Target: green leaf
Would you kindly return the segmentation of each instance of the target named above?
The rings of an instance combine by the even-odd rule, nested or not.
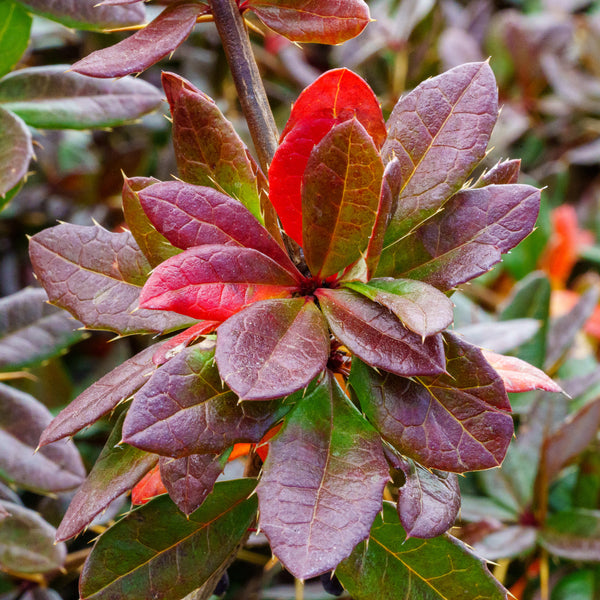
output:
[[[161,95],[158,89],[143,80],[128,77],[117,80],[105,80],[84,76],[68,70],[69,65],[57,65],[22,69],[11,73],[0,80],[0,105],[20,116],[30,126],[45,129],[83,129],[116,126],[136,119],[158,107],[161,101]]]
[[[33,150],[31,134],[23,120],[16,115],[0,107],[0,198],[12,191],[26,175],[30,161],[33,156]]]
[[[377,517],[367,541],[358,545],[350,557],[337,567],[336,575],[355,600],[392,600],[420,598],[431,600],[482,600],[501,600],[507,598],[506,590],[493,578],[482,560],[475,555],[460,541],[446,534],[429,540],[406,539],[404,530],[400,524],[394,507],[385,502],[382,516]]]
[[[551,600],[595,600],[600,582],[599,573],[590,569],[579,569],[561,578],[553,588],[551,595]]]
[[[539,534],[540,543],[554,555],[565,558],[578,561],[600,561],[600,511],[596,510],[576,509],[568,511],[561,511],[550,516],[544,524]]]
[[[81,599],[107,600],[115,598],[126,598],[130,600],[145,600],[150,597],[169,598],[181,598],[202,585],[223,563],[228,561],[254,520],[256,512],[256,496],[249,497],[255,486],[255,480],[243,479],[218,483],[200,508],[187,518],[175,505],[167,495],[163,495],[132,512],[101,536],[85,564],[80,581]]]
[[[10,71],[17,63],[28,46],[32,18],[22,5],[8,0],[3,0],[0,3],[0,78]]]

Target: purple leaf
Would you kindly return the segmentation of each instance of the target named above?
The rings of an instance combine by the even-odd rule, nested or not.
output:
[[[388,373],[378,373],[358,361],[353,361],[350,382],[360,401],[363,411],[384,437],[402,453],[429,468],[458,472],[486,469],[500,465],[504,457],[513,434],[513,425],[508,399],[500,378],[487,362],[479,349],[446,332],[446,373],[436,376],[407,379]]]
[[[213,343],[208,341],[185,349],[155,372],[144,386],[135,395],[123,427],[123,441],[146,451],[177,458],[193,454],[220,453],[236,442],[259,442],[264,435],[280,417],[278,402],[240,402],[234,393],[224,387],[214,362]]]
[[[476,182],[473,187],[478,188],[489,185],[510,184],[517,184],[520,169],[521,161],[520,159],[511,159],[498,163],[488,171],[482,174]]]
[[[497,89],[493,72],[487,62],[464,64],[424,82],[398,102],[388,121],[388,139],[383,148],[384,163],[396,156],[400,162],[399,170],[402,183],[397,206],[386,235],[386,245],[394,243],[436,212],[461,186],[472,170],[485,155],[489,137],[497,117]]]
[[[111,411],[121,402],[129,397],[147,381],[148,376],[154,369],[152,358],[161,344],[155,344],[127,360],[94,383],[83,392],[55,417],[44,430],[39,441],[39,446],[44,446],[50,443],[75,434],[85,427],[90,425]]]
[[[72,442],[61,442],[35,452],[41,432],[51,420],[51,414],[44,406],[28,394],[0,383],[0,474],[2,478],[26,489],[38,492],[61,492],[72,489],[81,484],[85,475],[85,469],[76,448]]]
[[[350,554],[355,545],[367,537],[374,518],[381,509],[383,489],[390,476],[379,437],[350,403],[331,375],[327,374],[315,391],[303,399],[286,419],[283,428],[272,441],[257,491],[259,502],[259,527],[267,536],[274,553],[295,577],[305,579],[329,571]]]
[[[307,263],[311,271],[316,277],[325,278],[335,274],[360,258],[367,248],[378,215],[383,171],[383,165],[377,149],[370,135],[357,119],[355,118],[334,126],[312,150],[307,164],[302,182],[303,245]]]
[[[443,290],[448,290],[487,271],[501,259],[501,255],[515,246],[533,230],[539,209],[540,190],[526,185],[512,184],[464,190],[458,193],[444,206],[444,210],[430,219],[415,231],[384,250],[379,267],[380,271],[423,281]]]
[[[0,137],[0,197],[3,197],[23,179],[27,173],[28,167],[33,154],[32,140],[30,130],[20,117],[6,110],[0,106],[0,129],[3,133]]]
[[[211,187],[215,187],[241,202],[262,223],[256,171],[247,148],[231,124],[223,115],[213,100],[197,89],[184,79],[172,73],[163,73],[162,82],[170,106],[173,122],[173,142],[180,178],[189,183]]]
[[[174,246],[182,249],[209,244],[217,244],[252,248],[261,252],[275,261],[292,273],[296,278],[300,275],[286,253],[249,211],[234,199],[212,188],[193,185],[177,181],[171,182],[157,183],[140,191],[138,195],[143,208],[153,224]]]
[[[140,307],[173,311],[198,319],[216,320],[223,321],[252,303],[269,298],[286,298],[299,290],[299,284],[302,277],[299,272],[294,275],[267,256],[256,250],[238,246],[205,245],[190,248],[166,261],[155,269],[145,285],[140,296]]]
[[[94,518],[109,506],[112,501],[132,489],[141,478],[157,463],[158,457],[124,444],[118,445],[121,439],[121,428],[123,417],[120,417],[90,473],[71,501],[68,509],[57,531],[56,541],[65,541],[78,534],[92,522]]]
[[[441,336],[437,335],[424,339],[410,331],[385,307],[350,290],[321,288],[316,291],[316,295],[333,333],[351,352],[375,368],[381,368],[396,374],[408,376],[419,375],[432,375],[444,371],[444,353]]]
[[[183,513],[189,515],[197,509],[212,490],[217,479],[224,469],[229,451],[222,454],[194,454],[180,458],[160,457],[160,472],[161,478],[171,498]]]
[[[473,544],[473,549],[481,556],[489,561],[494,561],[507,558],[513,558],[527,553],[533,550],[538,542],[538,531],[537,527],[518,525],[509,525],[497,531],[492,532]]]
[[[68,224],[63,224],[43,230],[30,239],[30,256],[36,274],[47,292],[51,303],[66,309],[89,328],[104,329],[123,335],[136,333],[165,332],[190,324],[190,319],[169,313],[138,309],[138,301],[141,289],[151,268],[129,232],[112,233],[99,226],[80,226]]]
[[[329,335],[326,323],[321,313],[312,301],[301,297],[287,300],[273,299],[254,304],[229,319],[219,327],[217,334],[216,360],[222,378],[240,398],[248,400],[264,400],[281,397],[302,389],[325,368],[329,354]]]
[[[119,77],[143,71],[175,51],[185,40],[191,32],[196,22],[197,17],[208,12],[208,7],[198,3],[179,3],[167,7],[151,22],[139,31],[112,46],[93,52],[73,65],[72,70],[88,76],[106,78]]]

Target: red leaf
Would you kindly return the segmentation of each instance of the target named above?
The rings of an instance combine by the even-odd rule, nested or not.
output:
[[[541,390],[553,392],[562,392],[562,388],[541,370],[518,358],[499,354],[486,350],[482,350],[483,354],[485,358],[500,376],[507,392],[522,392],[534,390]]]
[[[159,465],[157,464],[154,468],[149,471],[136,485],[132,490],[131,499],[133,505],[140,505],[144,504],[156,496],[168,492],[161,479]]]

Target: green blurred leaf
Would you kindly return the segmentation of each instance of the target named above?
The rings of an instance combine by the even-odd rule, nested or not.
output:
[[[571,573],[561,578],[552,590],[551,596],[551,600],[594,600],[598,597],[597,592],[600,586],[599,583],[598,571],[593,571],[589,569],[582,569]]]
[[[27,126],[21,118],[0,106],[0,197],[4,197],[12,191],[26,175],[30,160],[33,156],[33,150],[31,134]]]
[[[10,71],[17,63],[28,46],[32,19],[30,15],[21,4],[13,2],[10,0],[2,0],[0,3],[0,78]]]
[[[545,548],[554,555],[572,560],[595,561],[600,561],[600,511],[595,511],[583,509],[577,509],[568,511],[561,511],[550,516],[546,521],[540,531],[540,541]]]

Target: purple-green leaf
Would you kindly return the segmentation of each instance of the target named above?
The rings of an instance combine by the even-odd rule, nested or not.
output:
[[[500,378],[487,362],[479,349],[446,332],[444,336],[446,349],[446,374],[408,379],[388,373],[379,373],[358,361],[353,361],[350,382],[359,399],[363,411],[384,437],[403,454],[417,461],[426,467],[456,472],[486,469],[500,465],[504,457],[513,434],[513,425],[508,399]]]
[[[125,442],[147,451],[177,458],[193,454],[220,453],[236,442],[258,442],[280,417],[279,403],[239,402],[235,394],[223,386],[214,361],[213,342],[207,342],[186,348],[155,372],[144,386],[135,395],[123,427],[123,438]]]
[[[539,533],[539,540],[546,549],[554,555],[576,561],[592,561],[596,562],[600,560],[600,510],[575,509],[558,512],[552,515],[545,522]]]
[[[321,0],[247,0],[243,5],[255,13],[265,24],[276,32],[295,42],[329,44],[336,45],[355,37],[361,33],[370,20],[369,8],[363,0],[346,0],[342,2],[329,2]]]
[[[99,226],[80,226],[68,224],[63,224],[43,230],[30,239],[30,255],[34,270],[49,296],[50,302],[69,311],[87,327],[112,331],[122,335],[137,333],[161,333],[179,328],[191,323],[190,319],[167,312],[138,309],[138,302],[141,290],[150,270],[150,266],[129,232],[113,233]]]
[[[398,178],[401,182],[397,206],[386,235],[386,246],[395,242],[435,213],[462,185],[472,170],[485,155],[489,137],[496,120],[498,109],[496,82],[489,63],[464,64],[422,83],[398,102],[388,121],[388,138],[383,148],[383,155],[385,163],[395,157],[399,160]]]
[[[26,176],[30,161],[33,156],[33,150],[31,134],[27,126],[21,118],[0,106],[0,197],[4,197],[9,192]]]
[[[294,576],[301,579],[312,577],[335,568],[339,562],[350,554],[355,545],[367,537],[374,518],[381,509],[383,489],[389,478],[389,469],[384,456],[380,438],[351,404],[329,372],[319,386],[299,403],[286,419],[283,428],[272,441],[257,491],[259,499],[260,528],[267,535],[274,553]]]
[[[160,472],[161,478],[171,498],[183,513],[190,516],[203,502],[213,488],[217,479],[223,470],[230,452],[226,451],[222,454],[194,454],[180,458],[160,457]]]
[[[336,574],[344,586],[355,600],[391,600],[419,598],[430,600],[506,600],[507,592],[490,573],[484,561],[478,557],[464,544],[455,538],[446,534],[429,540],[407,539],[394,508],[390,503],[385,502],[382,515],[377,516],[367,541],[358,545],[350,557],[338,566]]]
[[[367,284],[356,282],[348,282],[343,285],[384,306],[397,316],[408,329],[421,336],[426,337],[442,331],[452,323],[453,317],[453,305],[451,300],[444,294],[435,288],[420,281],[405,279],[378,278],[370,280]]]
[[[158,462],[158,457],[124,444],[119,445],[121,437],[122,416],[114,427],[101,453],[88,476],[71,501],[68,509],[57,531],[56,536],[57,541],[64,541],[78,534],[93,521],[95,517],[109,506],[111,502],[134,487],[138,481]]]
[[[527,185],[513,184],[509,185],[492,185],[482,188],[463,190],[454,195],[441,212],[433,217],[411,234],[384,249],[378,269],[383,272],[426,282],[442,290],[448,290],[485,272],[501,260],[501,255],[515,246],[533,230],[539,209],[540,190]]]
[[[204,584],[213,574],[231,561],[240,542],[255,519],[256,511],[256,496],[250,496],[255,486],[254,479],[240,479],[218,483],[198,510],[187,518],[174,504],[167,494],[162,495],[134,511],[104,533],[97,542],[84,566],[80,582],[80,595],[83,600],[107,600],[125,597],[129,600],[146,600],[151,597],[164,598],[182,598]]]
[[[303,246],[307,263],[312,273],[317,277],[325,278],[335,274],[360,258],[367,248],[378,214],[383,171],[383,165],[378,151],[370,135],[357,119],[354,118],[334,126],[312,150],[305,171],[302,183]]]
[[[420,336],[410,331],[385,307],[350,290],[321,288],[316,291],[316,295],[333,333],[352,353],[375,368],[381,368],[396,374],[405,376],[422,375],[431,375],[444,372],[444,351],[441,337],[437,335],[422,340]]]
[[[117,77],[141,72],[175,51],[185,40],[191,32],[196,22],[197,17],[209,11],[208,7],[199,3],[184,3],[169,5],[151,22],[141,30],[113,45],[93,52],[73,65],[73,71],[89,76],[106,78]]]
[[[173,122],[173,142],[180,178],[188,183],[212,187],[216,187],[241,202],[258,220],[262,222],[256,172],[246,146],[212,99],[197,89],[184,79],[172,73],[164,73],[162,78],[163,86],[170,106]]]
[[[27,393],[0,383],[0,478],[14,483],[23,488],[39,492],[62,492],[79,486],[85,477],[85,469],[76,448],[72,442],[60,442],[35,452],[40,435],[52,418],[49,410]]]
[[[303,388],[325,368],[329,354],[329,335],[326,322],[314,302],[302,297],[291,299],[273,299],[254,304],[230,318],[219,327],[217,334],[216,361],[222,378],[240,398],[248,400],[266,400],[285,396]]]
[[[521,160],[519,159],[510,159],[502,162],[499,162],[490,169],[481,175],[475,183],[473,187],[478,188],[489,185],[512,184],[517,184],[520,170]]]
[[[158,108],[162,99],[158,89],[143,80],[130,77],[117,80],[105,80],[88,77],[68,70],[68,65],[33,67],[14,71],[0,80],[0,106],[17,114],[29,125],[39,128],[52,129],[58,128],[81,129],[116,126],[135,119]]]

